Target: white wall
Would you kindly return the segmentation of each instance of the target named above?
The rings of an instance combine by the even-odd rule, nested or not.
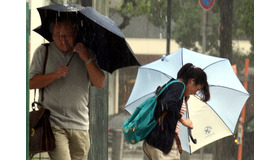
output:
[[[42,7],[42,6],[46,5],[46,4],[45,0],[30,0],[30,36],[30,41],[29,39],[30,47],[30,62],[29,62],[30,64],[33,57],[34,52],[39,45],[43,43],[45,43],[45,41],[43,37],[37,33],[32,30],[41,25],[41,21],[40,18],[39,13],[37,10],[38,7]],[[34,100],[34,92],[35,91],[31,90],[30,91],[29,97],[30,95],[29,101],[30,105],[29,105],[31,108],[31,104]],[[37,95],[38,97],[39,93],[37,90]]]
[[[44,38],[37,33],[32,30],[41,25],[41,21],[40,19],[39,12],[37,10],[38,7],[41,7],[45,5],[45,0],[31,0],[30,3],[30,11],[31,9],[30,21],[31,25],[30,23],[30,59],[32,59],[33,55],[33,54],[35,50],[40,44],[45,43],[45,42]]]
[[[150,39],[140,38],[126,38],[126,40],[135,54],[146,54],[161,55],[165,55],[166,53],[166,39],[156,39],[148,38]],[[233,50],[238,50],[238,49],[243,53],[247,55],[249,54],[251,46],[250,41],[246,40],[233,40],[232,42]],[[179,49],[180,47],[178,43],[173,39],[171,39],[170,42],[170,53],[172,53]],[[197,41],[196,46],[199,49],[198,52],[201,52],[202,50],[201,46],[200,46]]]

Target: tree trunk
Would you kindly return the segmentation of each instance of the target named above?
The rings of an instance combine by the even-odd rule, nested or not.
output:
[[[235,144],[234,143],[234,138],[233,136],[229,136],[215,142],[216,144],[215,148],[213,150],[213,159],[216,160],[236,160],[237,158],[237,147],[239,147]]]
[[[228,58],[231,62],[232,58],[232,40],[233,10],[233,0],[218,0],[218,4],[220,8],[221,23],[220,34],[220,57]],[[216,142],[216,146],[214,150],[213,157],[216,160],[227,160],[236,159],[236,154],[237,156],[236,149],[237,148],[234,144],[234,140],[233,136],[231,136],[222,139]]]
[[[233,22],[233,0],[219,0],[220,10],[221,21],[220,40],[220,56],[226,58],[228,58],[231,62],[232,58],[232,34],[233,26],[232,28]]]

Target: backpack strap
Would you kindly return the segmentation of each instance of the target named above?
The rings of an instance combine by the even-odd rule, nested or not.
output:
[[[163,125],[163,121],[166,115],[167,115],[167,111],[164,111],[161,115],[156,121],[157,123],[161,125],[161,130],[163,131],[164,130]]]
[[[45,56],[43,70],[43,74],[45,74],[46,66],[48,57],[48,53],[49,43],[44,43],[46,44],[43,44],[46,48]],[[42,103],[44,99],[44,88],[42,88],[42,92],[41,101]]]
[[[157,97],[155,98],[158,98],[168,86],[174,83],[179,82],[177,83],[182,83],[184,87],[184,88],[181,94],[180,99],[183,97],[184,92],[185,88],[185,84],[182,82],[178,80],[174,80],[166,84],[163,88],[160,86],[157,88],[156,93]]]
[[[43,43],[45,44],[41,44],[44,45],[46,47],[45,54],[44,62],[43,67],[43,74],[45,74],[46,67],[48,56],[48,49],[49,43]],[[44,98],[44,88],[42,88],[41,91],[42,92],[41,97],[41,102],[43,102]],[[36,93],[36,89],[34,89],[34,103],[35,101]],[[31,107],[34,109],[36,108]]]
[[[177,82],[182,83],[184,86],[184,88],[181,94],[180,99],[182,99],[184,92],[185,88],[185,84],[183,82],[176,80],[174,80],[172,81],[165,85],[166,86],[162,88],[161,86],[158,87],[156,91],[156,95],[157,95],[156,99],[158,100],[158,98],[163,91],[170,85]],[[161,129],[162,131],[164,130],[163,125],[163,121],[166,115],[167,115],[167,111],[164,111],[161,115],[156,121],[157,123],[161,125]]]

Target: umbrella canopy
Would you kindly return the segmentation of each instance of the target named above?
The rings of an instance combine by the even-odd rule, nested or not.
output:
[[[242,85],[234,72],[228,59],[211,56],[199,53],[183,48],[163,58],[143,66],[139,67],[135,83],[131,94],[126,104],[125,109],[132,114],[136,107],[149,97],[153,96],[155,91],[158,86],[161,86],[166,83],[172,78],[177,78],[177,73],[182,66],[187,63],[191,63],[204,70],[207,75],[207,79],[209,84],[210,96],[210,100],[206,103],[201,101],[198,96],[192,96],[188,101],[190,119],[193,121],[194,127],[192,131],[193,135],[197,140],[197,145],[189,141],[188,128],[184,127],[180,124],[180,132],[179,136],[184,150],[191,153],[205,145],[219,139],[234,134],[235,127],[244,104],[248,98],[249,94]]]
[[[129,45],[128,45],[123,34],[116,24],[109,18],[99,13],[91,7],[83,7],[79,5],[75,4],[55,4],[53,5],[45,6],[37,9],[40,15],[41,21],[41,25],[33,30],[42,36],[49,41],[53,41],[51,33],[49,28],[51,23],[55,21],[60,18],[66,18],[75,23],[78,31],[78,38],[76,42],[81,42],[87,47],[93,50],[96,54],[98,61],[99,66],[104,70],[111,73],[119,68],[136,65],[140,65]]]

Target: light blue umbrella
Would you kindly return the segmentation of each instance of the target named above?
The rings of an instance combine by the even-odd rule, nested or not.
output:
[[[177,79],[177,73],[182,66],[187,63],[191,63],[205,71],[210,88],[211,99],[206,103],[201,101],[198,96],[191,96],[188,102],[190,119],[193,121],[194,127],[192,131],[193,136],[197,139],[197,145],[190,142],[188,137],[188,129],[180,124],[180,132],[179,136],[181,141],[183,150],[192,153],[198,149],[214,141],[233,134],[240,114],[244,104],[250,95],[242,85],[234,72],[228,59],[211,56],[199,53],[183,48],[181,48],[175,52],[158,60],[140,67],[139,68],[135,83],[131,94],[124,108],[130,113],[132,113],[138,105],[139,105],[149,97],[153,96],[155,91],[158,86],[161,86],[167,82],[172,78]]]

